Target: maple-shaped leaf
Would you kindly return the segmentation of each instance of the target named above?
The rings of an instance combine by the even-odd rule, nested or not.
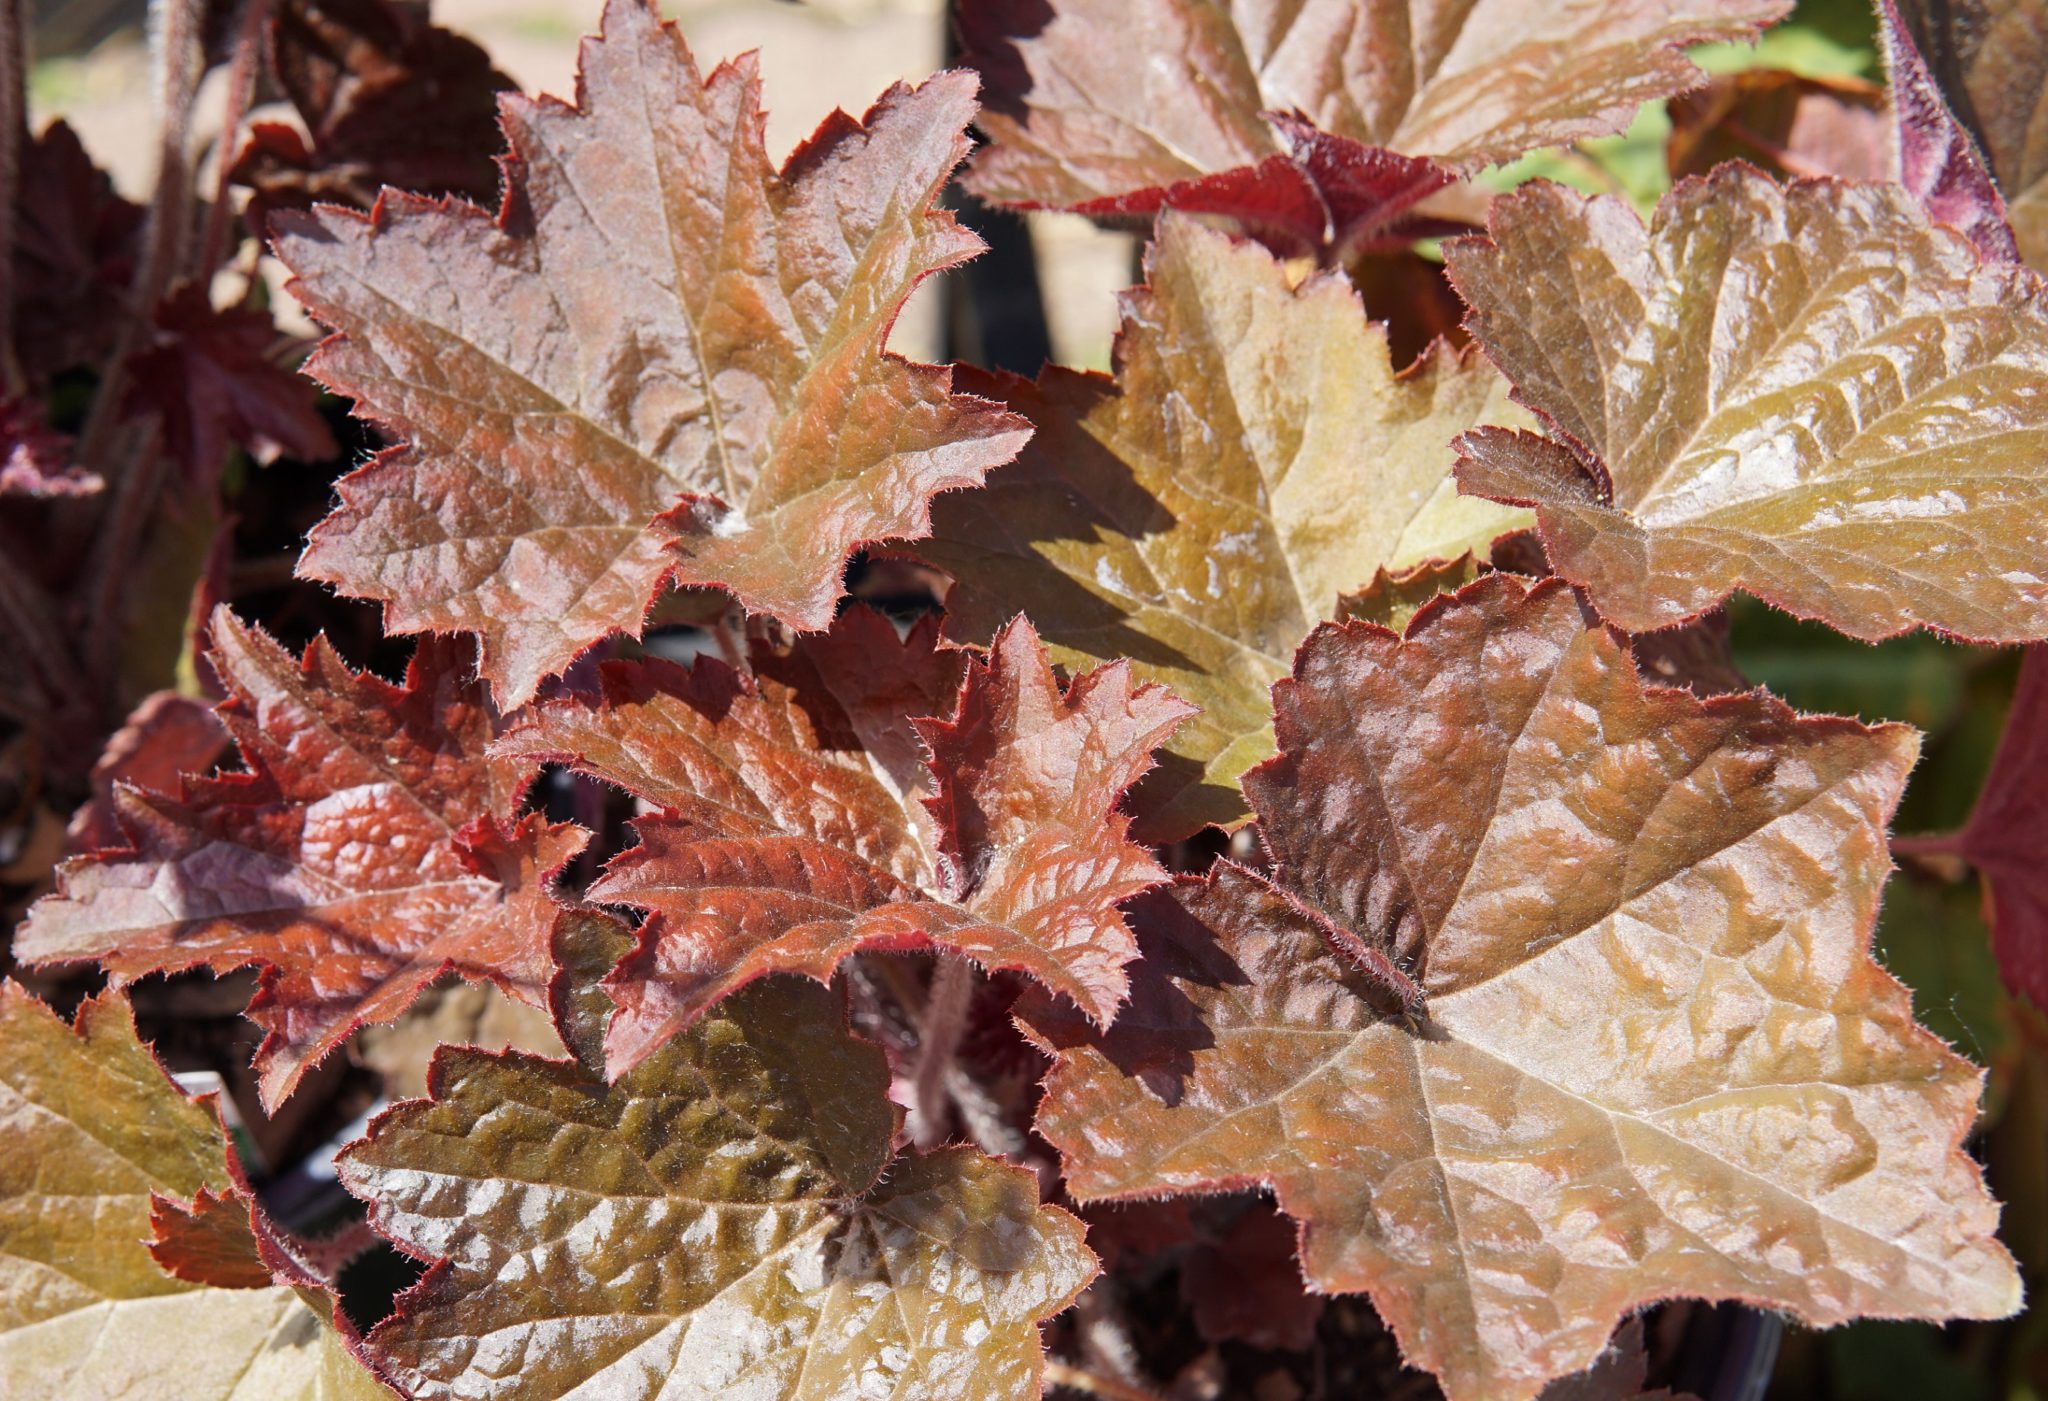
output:
[[[222,469],[230,442],[242,446],[260,462],[269,463],[282,454],[316,462],[336,456],[337,448],[315,405],[314,387],[274,358],[279,336],[269,313],[245,308],[215,309],[204,286],[187,285],[165,300],[156,312],[151,343],[129,359],[129,407],[155,413],[162,422],[166,446],[191,474],[215,473]]]
[[[1038,433],[1017,463],[997,470],[982,491],[948,494],[934,506],[934,538],[914,548],[959,581],[947,599],[950,627],[981,641],[1018,609],[1026,610],[1064,664],[1128,656],[1140,678],[1163,682],[1202,708],[1144,794],[1141,833],[1160,841],[1242,815],[1237,776],[1271,752],[1268,691],[1308,632],[1379,571],[1462,554],[1527,521],[1527,515],[1458,496],[1450,440],[1470,426],[1529,422],[1507,399],[1508,385],[1483,362],[1439,347],[1404,375],[1395,375],[1384,338],[1340,273],[1317,274],[1296,286],[1271,254],[1170,215],[1148,257],[1148,284],[1125,295],[1115,379],[1050,367],[1035,384],[1006,377],[990,387],[1033,421]]]
[[[885,1095],[889,1075],[880,1049],[852,1037],[830,992],[798,979],[779,979],[740,992],[618,1081],[606,1084],[601,1064],[444,1047],[430,1072],[430,1098],[389,1109],[338,1160],[343,1183],[369,1202],[373,1223],[419,1257],[441,1260],[368,1338],[372,1353],[411,1394],[424,1398],[597,1395],[624,1400],[746,1394],[800,1401],[871,1395],[937,1401],[1037,1398],[1043,1361],[1036,1325],[1071,1302],[1096,1272],[1078,1220],[1039,1201],[1032,1174],[961,1148],[889,1162],[897,1114]],[[565,1041],[595,1053],[594,1003],[568,1000]]]
[[[1742,1298],[1827,1325],[1852,1316],[2001,1318],[2019,1306],[2016,1269],[1992,1235],[1998,1213],[1961,1142],[1975,1118],[1982,1076],[1912,1019],[1909,993],[1870,957],[1870,939],[1889,860],[1884,832],[1918,748],[1911,729],[1799,716],[1762,692],[1706,700],[1643,683],[1618,637],[1587,621],[1569,588],[1494,575],[1418,613],[1404,638],[1362,623],[1320,628],[1274,693],[1280,754],[1245,779],[1274,868],[1267,878],[1230,864],[1132,904],[1144,956],[1134,967],[1132,1001],[1105,1036],[1049,1005],[1026,1013],[1059,1057],[1038,1117],[1079,1200],[1268,1185],[1302,1228],[1301,1260],[1314,1289],[1369,1292],[1411,1363],[1435,1372],[1450,1397],[1516,1400],[1593,1361],[1621,1315],[1662,1297]]]
[[[484,204],[498,191],[497,93],[517,86],[493,66],[486,52],[469,39],[426,22],[425,7],[382,0],[294,0],[280,7],[268,30],[270,67],[306,130],[269,122],[254,123],[245,149],[237,157],[231,178],[255,191],[248,215],[257,226],[270,210],[340,202],[368,208],[384,186],[427,195],[458,194]]]
[[[634,632],[663,581],[727,588],[746,609],[810,630],[830,623],[846,559],[862,542],[925,534],[932,493],[972,485],[1018,451],[1028,429],[997,407],[950,392],[950,372],[885,353],[895,314],[920,280],[979,251],[980,241],[931,204],[965,150],[975,84],[971,74],[941,74],[916,89],[893,87],[859,123],[837,113],[777,171],[767,161],[754,60],[746,57],[701,78],[681,38],[640,0],[610,0],[601,38],[584,43],[577,104],[506,97],[501,111],[512,150],[505,206],[495,221],[470,206],[386,194],[367,217],[328,208],[274,218],[275,246],[308,310],[340,331],[305,368],[405,442],[340,483],[340,506],[312,532],[301,572],[384,604],[388,630],[479,633],[484,673],[508,708],[601,637]]]
[[[1962,121],[1991,165],[2020,254],[2037,269],[2048,269],[2048,149],[2038,136],[2048,105],[2048,0],[1895,0],[1907,33],[1889,32],[1888,46],[1908,38],[1939,85],[1951,113]],[[1929,100],[1917,93],[1895,95],[1902,110],[1909,101],[1922,109]],[[1926,122],[1921,130],[1939,133],[1939,122]],[[1938,172],[1943,166],[1938,154],[1929,166]]]
[[[1449,247],[1450,275],[1473,309],[1467,325],[1553,436],[1485,429],[1461,439],[1460,488],[1496,500],[1532,505],[1555,572],[1586,589],[1605,618],[1634,633],[1672,625],[1706,612],[1738,588],[1867,641],[1922,625],[1971,639],[2016,641],[2048,635],[2048,579],[2037,572],[2048,549],[2048,396],[2032,392],[2048,369],[2048,289],[2024,267],[1985,264],[1960,234],[1932,226],[1900,187],[1815,181],[1780,186],[1752,168],[1734,164],[1674,187],[1646,229],[1627,205],[1539,181],[1493,202],[1489,236]]]
[[[140,1042],[126,1002],[114,994],[86,1000],[70,1027],[16,985],[0,983],[0,1117],[9,1127],[0,1147],[0,1384],[9,1395],[71,1398],[176,1396],[187,1401],[348,1401],[389,1395],[347,1353],[340,1337],[290,1289],[243,1270],[240,1287],[196,1283],[168,1275],[151,1256],[152,1208],[209,1222],[199,1229],[219,1241],[230,1238],[237,1213],[247,1234],[246,1199],[237,1196],[219,1118],[206,1102],[186,1099]],[[180,1250],[193,1244],[194,1232],[175,1224]]]
[[[30,381],[42,386],[67,369],[102,366],[133,315],[130,298],[145,211],[119,195],[66,123],[58,120],[21,146],[13,256],[15,350]]]
[[[2016,261],[2019,253],[2003,197],[1972,135],[1950,108],[1894,0],[1877,0],[1878,29],[1890,82],[1898,182],[1919,201],[1931,220],[1961,231],[1988,260]]]
[[[37,903],[17,938],[16,955],[29,963],[94,959],[119,983],[153,972],[205,966],[218,972],[256,963],[265,973],[249,1014],[268,1034],[256,1058],[265,1105],[279,1103],[305,1071],[363,1023],[393,1020],[434,978],[451,969],[537,1003],[552,972],[546,946],[554,915],[545,880],[582,848],[582,829],[511,816],[519,788],[511,769],[486,759],[494,724],[464,645],[429,639],[418,649],[403,687],[351,671],[321,639],[296,664],[279,645],[220,610],[214,619],[212,663],[229,695],[219,711],[249,771],[190,782],[174,797],[118,788],[113,807],[128,845],[65,863],[55,893]]]
[[[1342,141],[1471,168],[1626,127],[1641,104],[1705,81],[1681,50],[1698,41],[1748,39],[1790,9],[1782,0],[1634,0],[1604,5],[1541,5],[1519,0],[1457,0],[1426,7],[1409,0],[1139,0],[970,0],[959,12],[965,51],[989,84],[989,109],[979,121],[994,143],[975,160],[967,184],[985,200],[1068,207],[1151,196],[1286,153],[1285,139],[1264,114],[1295,113]]]
[[[1135,684],[1124,665],[1104,666],[1060,687],[1029,624],[1019,620],[997,636],[987,662],[969,666],[952,720],[919,720],[916,730],[933,756],[924,802],[892,783],[881,761],[867,752],[825,749],[799,696],[769,677],[750,684],[717,662],[606,666],[601,699],[546,704],[498,745],[505,757],[558,760],[627,790],[657,811],[634,822],[640,842],[613,860],[588,897],[646,911],[639,945],[606,984],[621,1008],[608,1033],[612,1069],[628,1070],[724,996],[767,973],[802,973],[823,982],[855,950],[940,947],[992,968],[1020,968],[1106,1024],[1125,993],[1123,966],[1136,952],[1117,903],[1165,878],[1152,854],[1127,838],[1118,802],[1189,708],[1161,687]]]

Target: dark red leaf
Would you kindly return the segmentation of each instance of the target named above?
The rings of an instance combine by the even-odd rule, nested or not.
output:
[[[229,735],[212,708],[200,700],[164,690],[144,699],[107,743],[91,773],[92,797],[74,814],[67,836],[74,853],[121,845],[123,837],[115,815],[115,786],[124,785],[156,793],[174,793],[182,777],[205,774],[230,745]]]
[[[1165,877],[1150,853],[1128,839],[1119,800],[1189,709],[1161,687],[1135,684],[1122,663],[1085,673],[1060,687],[1030,626],[1020,620],[997,637],[988,664],[969,667],[952,720],[919,720],[917,730],[934,756],[928,791],[897,787],[876,755],[824,748],[800,698],[769,677],[751,686],[717,662],[606,668],[603,701],[547,704],[499,745],[506,757],[559,760],[630,791],[660,811],[634,823],[641,842],[614,860],[589,896],[647,911],[639,945],[606,984],[620,1008],[606,1040],[612,1072],[629,1070],[725,995],[769,973],[801,973],[823,982],[856,949],[947,948],[990,968],[1019,968],[1107,1023],[1125,992],[1123,966],[1135,951],[1117,903]],[[914,648],[894,654],[915,671]]]
[[[1221,1235],[1200,1241],[1188,1255],[1181,1277],[1182,1296],[1190,1304],[1197,1327],[1210,1341],[1240,1341],[1259,1348],[1302,1350],[1311,1346],[1326,1300],[1307,1291],[1296,1256],[1297,1229],[1264,1198],[1251,1202]]]
[[[305,379],[276,361],[279,334],[268,313],[240,308],[214,309],[204,288],[192,284],[177,291],[157,309],[152,344],[130,358],[130,406],[155,412],[161,418],[167,447],[195,477],[220,470],[231,441],[265,464],[283,454],[314,462],[333,457],[338,449],[315,406],[316,391]]]
[[[1960,838],[1959,851],[1978,869],[1985,884],[1985,906],[1994,949],[2007,988],[2048,1012],[2048,845],[2048,655],[2038,646],[2027,650],[2003,735],[1975,808]]]
[[[232,178],[254,190],[253,223],[275,208],[307,208],[316,201],[368,207],[385,185],[426,195],[454,194],[488,205],[499,187],[495,154],[503,145],[496,121],[498,94],[516,87],[474,42],[425,21],[425,8],[383,0],[287,0],[270,26],[271,69],[305,126],[306,134],[275,123],[258,123],[237,160]]]

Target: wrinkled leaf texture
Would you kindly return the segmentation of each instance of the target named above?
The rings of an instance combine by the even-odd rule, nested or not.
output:
[[[1527,523],[1527,514],[1458,495],[1449,442],[1467,427],[1531,423],[1507,398],[1507,384],[1480,359],[1438,346],[1397,376],[1384,336],[1341,273],[1318,274],[1295,286],[1272,254],[1169,214],[1148,257],[1146,284],[1125,294],[1114,378],[1051,367],[1034,383],[1007,376],[973,382],[1029,418],[1037,433],[1017,462],[997,470],[981,491],[948,494],[934,505],[934,537],[913,547],[958,580],[947,599],[949,629],[980,642],[1022,607],[1069,666],[1129,657],[1138,676],[1167,684],[1201,708],[1172,744],[1168,761],[1140,792],[1141,835],[1161,841],[1243,815],[1238,776],[1271,753],[1268,691],[1313,625],[1335,614],[1340,594],[1369,585],[1377,573],[1485,548],[1495,535]]]
[[[875,749],[825,749],[798,694],[768,676],[751,681],[708,659],[686,670],[663,663],[605,666],[600,698],[545,704],[498,745],[506,758],[558,761],[627,790],[656,811],[634,822],[639,843],[612,860],[588,897],[647,912],[638,945],[605,985],[620,1006],[606,1041],[612,1072],[629,1070],[725,995],[769,973],[800,973],[825,982],[845,957],[861,949],[944,948],[991,968],[1019,968],[1107,1024],[1123,997],[1134,944],[1116,904],[1165,878],[1152,854],[1127,838],[1118,802],[1190,709],[1161,687],[1136,684],[1121,663],[1082,674],[1062,688],[1028,623],[1019,620],[997,636],[986,661],[969,664],[950,720],[896,718],[897,739]],[[884,764],[913,733],[931,755],[923,788],[898,788]],[[870,659],[875,672],[917,673],[935,641],[928,631]]]
[[[115,993],[86,1000],[71,1028],[21,988],[0,983],[0,1139],[0,1377],[10,1395],[76,1398],[176,1395],[186,1401],[367,1401],[390,1394],[349,1356],[340,1337],[290,1288],[272,1284],[267,1272],[212,1270],[234,1284],[203,1284],[170,1276],[152,1258],[153,1208],[168,1221],[194,1209],[217,1239],[249,1238],[248,1214],[229,1169],[225,1136],[211,1103],[186,1099],[139,1040],[128,1004]],[[173,1257],[193,1262],[193,1231],[174,1225]]]
[[[268,1033],[255,1058],[265,1105],[281,1102],[304,1072],[364,1022],[392,1021],[435,977],[452,970],[539,1003],[551,973],[547,942],[554,912],[544,882],[584,844],[580,828],[511,815],[519,795],[518,775],[484,756],[495,724],[463,643],[423,640],[401,687],[351,671],[322,639],[296,665],[282,648],[223,609],[213,619],[211,660],[229,695],[218,711],[248,770],[188,781],[176,796],[117,787],[111,807],[128,844],[66,862],[55,893],[38,902],[18,935],[15,951],[27,963],[95,959],[119,983],[150,973],[205,966],[219,972],[254,963],[265,971],[249,1015]]]
[[[1038,1118],[1080,1200],[1269,1185],[1302,1228],[1301,1259],[1315,1289],[1369,1292],[1410,1362],[1435,1372],[1450,1398],[1523,1398],[1594,1361],[1619,1316],[1667,1296],[1740,1298],[1826,1325],[1852,1316],[2003,1317],[2019,1306],[2019,1282],[1977,1167],[1959,1145],[1978,1108],[1979,1072],[1912,1021],[1909,993],[1870,958],[1870,939],[1888,859],[1884,831],[1918,747],[1910,729],[1796,715],[1762,692],[1706,700],[1643,685],[1618,638],[1586,620],[1568,588],[1493,575],[1418,613],[1404,638],[1361,623],[1319,628],[1274,694],[1281,753],[1245,780],[1274,869],[1270,880],[1228,863],[1133,904],[1142,947],[1130,1004],[1105,1036],[1046,1006],[1026,1014],[1059,1057]],[[1383,960],[1421,985],[1420,1006],[1397,996]]]
[[[597,1053],[602,1000],[575,996],[563,1031],[587,1062],[444,1047],[430,1072],[430,1098],[389,1109],[338,1161],[344,1183],[369,1202],[374,1224],[435,1266],[368,1340],[373,1353],[412,1393],[425,1398],[599,1394],[621,1400],[762,1397],[788,1401],[882,1395],[907,1401],[1036,1399],[1043,1356],[1036,1325],[1071,1302],[1097,1271],[1078,1220],[1039,1203],[1033,1175],[963,1148],[890,1161],[896,1119],[881,1050],[850,1035],[832,994],[800,979],[777,978],[737,993],[619,1080],[607,1085]]]
[[[2048,291],[2027,268],[1986,262],[1957,232],[1932,226],[1900,187],[1805,180],[1781,186],[1752,168],[1734,163],[1673,188],[1646,229],[1627,205],[1539,181],[1493,202],[1487,239],[1460,240],[1446,249],[1452,278],[1472,308],[1468,327],[1551,435],[1483,429],[1460,440],[1462,490],[1533,507],[1555,572],[1588,590],[1601,615],[1631,633],[1696,618],[1738,589],[1867,641],[1923,626],[1976,641],[2025,641],[2048,633],[2048,465]]]
[[[367,217],[331,208],[275,216],[275,245],[309,311],[338,330],[305,368],[404,441],[340,484],[341,505],[313,531],[300,572],[384,604],[387,630],[478,633],[484,670],[502,706],[519,705],[593,641],[637,630],[663,581],[728,588],[746,609],[810,630],[830,623],[846,558],[862,542],[925,534],[932,493],[973,484],[1020,448],[1026,427],[993,406],[949,392],[950,372],[884,353],[895,314],[920,280],[977,253],[982,244],[932,203],[965,151],[975,80],[954,72],[886,93],[860,123],[836,113],[776,172],[765,155],[759,83],[750,56],[700,76],[679,34],[639,0],[610,0],[599,38],[584,42],[576,105],[507,96],[501,116],[511,147],[504,207],[494,221],[470,205],[385,193]]]
[[[989,81],[989,109],[980,119],[993,144],[976,158],[967,184],[988,201],[1134,212],[1171,203],[1198,210],[1221,194],[1256,186],[1270,207],[1303,194],[1285,175],[1294,139],[1268,115],[1299,117],[1348,145],[1386,149],[1356,156],[1378,169],[1382,191],[1396,191],[1431,172],[1429,161],[1469,169],[1625,127],[1643,102],[1694,87],[1705,78],[1681,53],[1687,43],[1751,38],[1790,8],[1779,0],[1629,0],[1597,5],[1548,5],[1516,0],[1461,0],[1429,5],[1393,0],[969,0],[959,16],[968,59]]]

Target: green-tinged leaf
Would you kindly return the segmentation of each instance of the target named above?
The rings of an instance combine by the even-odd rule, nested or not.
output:
[[[1059,659],[1073,665],[1128,656],[1138,676],[1162,682],[1200,707],[1138,799],[1141,832],[1160,840],[1243,815],[1237,777],[1271,752],[1268,691],[1312,626],[1335,613],[1341,593],[1368,585],[1378,572],[1485,548],[1495,535],[1527,522],[1527,515],[1457,495],[1450,439],[1473,425],[1529,422],[1507,399],[1505,383],[1477,358],[1438,347],[1404,375],[1394,373],[1384,338],[1341,275],[1319,274],[1296,286],[1268,252],[1169,216],[1148,259],[1148,284],[1126,295],[1115,379],[1051,367],[1036,384],[1008,378],[987,387],[1033,421],[1038,434],[1017,462],[994,472],[984,490],[944,495],[934,506],[934,538],[914,547],[959,580],[948,599],[949,625],[979,641],[1023,608]]]
[[[152,1193],[183,1201],[214,1201],[233,1190],[220,1121],[206,1102],[186,1099],[138,1038],[127,1003],[115,996],[85,1001],[72,1028],[11,982],[0,988],[0,1202],[0,1390],[11,1396],[83,1401],[111,1398],[177,1397],[181,1401],[365,1401],[390,1395],[349,1356],[334,1331],[288,1287],[222,1288],[187,1282],[164,1273],[150,1253]]]
[[[1477,339],[1555,436],[1487,429],[1464,437],[1457,477],[1464,491],[1534,507],[1556,572],[1585,587],[1606,619],[1635,632],[1694,618],[1738,589],[1870,641],[1922,625],[1967,638],[2008,641],[2048,635],[2048,289],[2025,268],[1986,265],[1958,234],[1931,226],[1903,190],[1819,181],[1780,186],[1753,169],[1733,164],[1675,188],[1646,229],[1625,206],[1538,183],[1494,202],[1487,237],[1452,244],[1446,253]]]
[[[1032,1174],[959,1148],[888,1164],[895,1118],[880,1050],[850,1037],[831,993],[786,977],[741,991],[613,1085],[579,1063],[448,1048],[431,1074],[431,1099],[396,1106],[339,1160],[344,1182],[370,1202],[373,1220],[412,1251],[445,1260],[370,1337],[371,1351],[418,1397],[475,1400],[500,1397],[725,1398],[1024,1401],[1039,1396],[1039,1322],[1070,1303],[1096,1271],[1077,1220],[1039,1203]],[[594,1052],[588,1000],[570,1003],[568,1040]]]

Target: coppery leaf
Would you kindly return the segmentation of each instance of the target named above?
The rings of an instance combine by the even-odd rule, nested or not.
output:
[[[626,789],[659,811],[634,823],[640,842],[613,861],[588,895],[649,913],[638,947],[606,984],[621,1008],[606,1041],[613,1071],[629,1069],[731,991],[772,972],[802,973],[823,982],[855,950],[942,947],[991,968],[1020,968],[1106,1024],[1124,995],[1123,965],[1135,951],[1116,903],[1165,878],[1151,854],[1127,838],[1118,800],[1189,709],[1161,687],[1134,685],[1125,666],[1104,667],[1059,687],[1028,624],[1018,621],[997,638],[987,664],[970,666],[951,721],[923,721],[919,730],[936,757],[927,811],[866,752],[823,749],[799,698],[770,678],[751,685],[716,663],[606,668],[602,701],[546,704],[498,746],[507,757],[556,760]]]
[[[246,1200],[235,1196],[219,1119],[206,1103],[185,1098],[138,1039],[127,1003],[114,994],[85,1001],[73,1028],[10,982],[0,985],[0,1117],[9,1127],[0,1141],[0,1373],[10,1394],[58,1397],[175,1396],[197,1401],[351,1401],[389,1395],[346,1352],[343,1342],[291,1289],[245,1275],[249,1287],[214,1287],[172,1278],[151,1259],[152,1199],[168,1197],[229,1225],[238,1210],[247,1235]]]
[[[217,1191],[204,1187],[187,1203],[152,1192],[149,1213],[151,1233],[146,1243],[151,1256],[164,1272],[183,1281],[227,1289],[268,1288],[275,1282],[270,1268],[264,1261],[251,1227],[250,1200],[237,1190]]]
[[[96,959],[118,983],[152,972],[202,966],[222,971],[253,963],[265,968],[263,987],[249,1013],[268,1033],[256,1059],[266,1105],[281,1101],[304,1071],[364,1022],[393,1020],[427,984],[450,969],[539,1003],[551,973],[546,944],[555,913],[544,884],[584,843],[580,828],[511,816],[519,786],[510,770],[485,759],[493,723],[464,647],[428,640],[418,650],[403,688],[349,670],[322,640],[297,664],[275,643],[221,611],[213,624],[213,663],[230,695],[219,711],[249,771],[188,783],[178,797],[117,789],[115,813],[129,846],[74,860],[59,870],[59,891],[36,904],[16,943],[24,962]]]
[[[2048,635],[2048,582],[2038,572],[2048,539],[2048,292],[2028,269],[1986,263],[1956,232],[1931,226],[1903,189],[1816,181],[1780,186],[1749,167],[1730,165],[1673,189],[1646,230],[1626,205],[1538,182],[1494,202],[1489,239],[1460,241],[1448,251],[1452,277],[1473,308],[1468,326],[1553,436],[1484,429],[1461,440],[1460,487],[1495,500],[1532,504],[1555,572],[1586,589],[1605,618],[1634,633],[1672,625],[1707,612],[1736,588],[1869,641],[1922,625],[1972,639],[2011,641]]]
[[[1140,900],[1132,1002],[1106,1036],[1047,1006],[1028,1015],[1059,1056],[1039,1118],[1081,1200],[1267,1184],[1303,1228],[1303,1269],[1318,1290],[1369,1292],[1412,1363],[1435,1371],[1450,1397],[1526,1398],[1597,1357],[1619,1316],[1660,1297],[1746,1298],[1826,1325],[1852,1316],[2003,1317],[2019,1306],[2017,1272],[1992,1235],[1998,1213],[1961,1141],[1976,1115],[1981,1075],[1912,1020],[1909,994],[1870,958],[1870,938],[1888,861],[1884,831],[1918,747],[1910,729],[1798,716],[1762,693],[1707,700],[1642,684],[1618,639],[1586,621],[1568,588],[1495,575],[1419,613],[1404,639],[1358,623],[1318,629],[1275,694],[1281,754],[1246,779],[1275,868],[1270,882],[1232,865]],[[1394,995],[1387,962],[1421,985],[1420,1006]]]
[[[851,1037],[829,992],[799,980],[781,979],[740,992],[613,1084],[575,1062],[445,1048],[431,1076],[432,1098],[391,1109],[339,1161],[344,1183],[369,1201],[374,1222],[417,1254],[444,1259],[369,1338],[372,1351],[418,1397],[506,1398],[579,1392],[622,1399],[757,1394],[798,1401],[872,1394],[917,1401],[1036,1399],[1043,1360],[1036,1325],[1071,1302],[1096,1271],[1078,1220],[1039,1203],[1032,1174],[961,1148],[888,1163],[895,1121],[881,1052]]]
[[[639,0],[611,0],[601,38],[585,43],[577,105],[507,97],[502,113],[517,175],[497,221],[466,205],[386,195],[366,218],[334,209],[275,217],[276,245],[310,311],[339,330],[306,368],[406,441],[340,484],[341,504],[313,533],[301,572],[383,604],[389,630],[479,633],[483,670],[506,707],[531,699],[539,682],[605,635],[635,632],[663,581],[728,588],[746,608],[806,629],[829,624],[847,556],[864,541],[924,534],[933,492],[972,485],[1021,446],[1026,427],[994,407],[950,392],[950,372],[885,354],[888,327],[918,281],[979,251],[980,241],[931,204],[965,150],[975,83],[959,73],[888,91],[859,124],[837,113],[777,173],[766,159],[753,59],[723,65],[703,80],[679,35]]]
[[[1599,5],[1540,5],[1517,0],[1461,0],[1425,7],[1408,0],[1230,0],[975,0],[961,8],[966,53],[990,84],[989,109],[980,120],[994,144],[975,160],[968,186],[990,201],[1071,207],[1159,195],[1219,173],[1258,165],[1286,149],[1263,114],[1297,112],[1337,139],[1461,167],[1480,167],[1530,150],[1623,129],[1643,102],[1690,88],[1705,78],[1681,53],[1688,43],[1751,38],[1790,7],[1778,0],[1635,0]]]
[[[950,626],[979,641],[1022,608],[1069,665],[1129,656],[1138,676],[1166,683],[1202,709],[1171,745],[1171,759],[1143,793],[1142,834],[1162,841],[1243,814],[1236,778],[1271,751],[1268,690],[1308,631],[1381,570],[1476,550],[1529,518],[1456,494],[1450,439],[1473,425],[1529,422],[1507,399],[1507,385],[1480,360],[1438,348],[1403,376],[1394,374],[1384,339],[1340,274],[1315,275],[1296,287],[1272,255],[1169,216],[1150,255],[1148,284],[1126,295],[1115,380],[1051,367],[1035,385],[1006,377],[991,388],[1037,425],[1035,441],[981,491],[950,494],[935,504],[935,538],[915,548],[960,581],[947,599]]]

